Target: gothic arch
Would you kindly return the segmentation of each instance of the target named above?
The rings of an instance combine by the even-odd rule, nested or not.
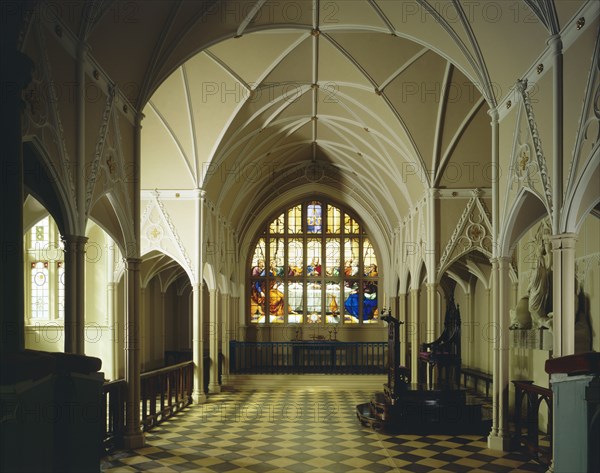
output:
[[[35,137],[34,139],[23,143],[23,160],[24,190],[44,206],[53,217],[62,235],[69,235],[76,234],[76,212],[71,203],[75,198],[69,198],[69,189],[65,189],[57,175],[47,163],[51,162],[44,147]]]
[[[600,180],[600,147],[596,147],[595,151],[590,157],[586,163],[572,191],[567,196],[563,210],[561,221],[561,231],[568,233],[578,233],[579,230],[588,213],[600,202],[600,193],[598,187]]]
[[[511,256],[513,250],[516,244],[527,231],[536,223],[543,218],[549,216],[546,208],[542,200],[529,190],[522,188],[516,198],[504,221],[499,237],[499,245],[496,256]]]

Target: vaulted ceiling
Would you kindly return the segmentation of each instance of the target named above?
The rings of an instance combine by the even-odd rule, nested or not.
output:
[[[305,0],[274,2],[262,0],[201,2],[184,0],[171,2],[151,1],[136,4],[135,12],[116,2],[101,3],[102,13],[72,26],[87,42],[109,75],[126,87],[131,100],[144,114],[142,142],[142,187],[146,189],[203,189],[235,228],[244,228],[250,215],[272,197],[303,186],[339,197],[350,196],[391,229],[431,187],[490,187],[483,173],[470,174],[474,162],[489,163],[491,145],[488,109],[500,102],[542,53],[549,36],[559,31],[586,2],[578,1],[525,0],[514,2],[359,0]],[[117,48],[122,54],[110,54]]]

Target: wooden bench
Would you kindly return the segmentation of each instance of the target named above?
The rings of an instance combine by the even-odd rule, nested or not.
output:
[[[475,391],[479,392],[478,389],[478,385],[479,381],[485,382],[485,391],[486,397],[489,397],[489,392],[490,386],[493,382],[493,378],[492,374],[485,373],[481,371],[475,369],[463,367],[461,369],[461,373],[463,377],[463,385],[466,389],[467,385],[467,379],[472,379]]]

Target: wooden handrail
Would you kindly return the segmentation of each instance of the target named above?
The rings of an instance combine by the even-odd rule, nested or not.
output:
[[[544,465],[549,466],[552,458],[552,419],[553,417],[552,390],[533,384],[533,381],[522,380],[512,381],[515,388],[515,432],[511,439],[513,449],[519,449],[524,447],[528,455],[536,461]],[[550,445],[549,452],[539,447],[539,411],[542,401],[546,402],[548,409],[547,433],[550,437]],[[522,414],[522,409],[523,399],[527,399],[526,417],[523,421]],[[522,435],[522,430],[524,426],[527,432],[525,436]]]
[[[140,374],[140,380],[143,380],[169,372],[186,366],[193,365],[193,361],[188,361],[169,366],[146,372]]]
[[[192,402],[193,374],[193,362],[189,361],[170,366],[141,374],[140,379],[142,422],[145,431],[149,430],[188,406]],[[125,417],[127,386],[124,378],[104,383],[103,388],[103,415],[106,420],[104,436],[104,450],[109,451],[122,445],[122,440],[125,429]]]
[[[103,419],[105,419],[103,445],[105,451],[110,451],[116,448],[120,447],[123,435],[125,431],[125,416],[126,394],[126,383],[124,379],[120,379],[104,383],[102,393],[103,397],[102,404],[102,411]]]
[[[316,340],[312,341],[264,342],[248,342],[230,341],[230,372],[234,374],[242,373],[247,374],[308,373],[317,373],[380,374],[387,373],[387,342],[344,342],[332,340]]]
[[[141,374],[140,386],[142,409],[142,423],[146,431],[154,427],[192,403],[193,369],[194,363],[189,361]]]

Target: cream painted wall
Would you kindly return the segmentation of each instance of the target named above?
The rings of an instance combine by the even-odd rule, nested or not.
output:
[[[481,280],[474,279],[471,311],[469,307],[468,296],[458,284],[455,291],[455,302],[459,305],[462,323],[461,332],[461,342],[462,362],[463,366],[478,370],[487,373],[492,373],[492,352],[495,333],[495,328],[492,323],[492,315],[490,309],[489,294]]]
[[[583,289],[585,295],[589,318],[592,328],[592,347],[593,351],[600,351],[600,241],[599,237],[600,233],[600,219],[590,214],[586,218],[580,230],[576,246],[576,274],[579,280],[579,284]],[[584,347],[576,347],[576,349],[584,350]]]
[[[112,302],[108,301],[109,265],[109,247],[115,243],[105,231],[93,222],[89,221],[87,227],[86,235],[89,239],[86,245],[85,266],[85,352],[87,356],[94,356],[102,359],[102,369],[107,379],[115,379],[116,375],[115,368],[115,352],[114,345],[116,341],[113,326],[115,322],[109,320],[108,304]]]

